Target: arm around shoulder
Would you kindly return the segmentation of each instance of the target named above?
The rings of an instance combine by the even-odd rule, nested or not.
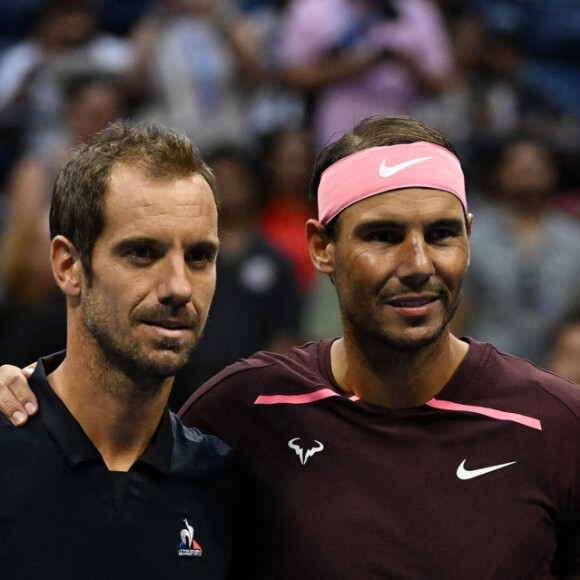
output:
[[[0,368],[0,412],[6,416],[14,425],[19,426],[26,424],[29,416],[35,414],[38,409],[38,401],[29,386],[27,380],[33,372],[35,365],[23,369],[10,365],[2,365]]]

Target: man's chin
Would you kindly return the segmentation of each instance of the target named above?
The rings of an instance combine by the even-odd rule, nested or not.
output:
[[[161,381],[174,376],[178,372],[185,366],[189,359],[190,350],[176,352],[164,349],[157,349],[153,352],[145,353],[132,353],[132,355],[119,356],[113,361],[110,357],[109,359],[113,364],[138,383],[148,384],[154,378],[154,382]]]
[[[182,352],[178,353],[170,352],[165,352],[149,358],[140,365],[141,370],[147,374],[160,378],[167,378],[175,375],[186,365],[190,357],[189,352],[185,354]]]
[[[426,329],[420,329],[416,328],[409,332],[403,332],[399,334],[385,334],[382,341],[385,345],[397,350],[409,352],[417,351],[430,346],[438,340],[445,331],[446,326],[430,331]]]

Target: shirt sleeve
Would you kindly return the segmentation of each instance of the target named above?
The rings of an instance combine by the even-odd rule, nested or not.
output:
[[[254,402],[260,393],[262,385],[267,379],[269,372],[269,366],[263,364],[259,356],[237,362],[223,370],[203,385],[190,397],[179,411],[178,416],[187,427],[195,427],[204,433],[217,436],[233,448],[237,449],[240,440],[251,417]]]
[[[580,387],[562,380],[559,387],[562,396],[545,393],[538,402],[542,418],[542,423],[546,444],[547,467],[556,506],[555,523],[557,527],[558,548],[553,568],[562,576],[580,574]]]

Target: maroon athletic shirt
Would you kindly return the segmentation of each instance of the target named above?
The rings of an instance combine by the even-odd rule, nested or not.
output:
[[[452,379],[435,399],[420,407],[393,411],[365,403],[342,392],[331,375],[329,340],[316,342],[292,350],[287,356],[261,353],[228,367],[193,395],[181,412],[183,422],[219,436],[237,450],[246,481],[246,512],[239,539],[238,567],[233,577],[257,580],[428,580],[549,579],[580,572],[580,388],[523,360],[501,353],[490,345],[468,339],[470,350]]]

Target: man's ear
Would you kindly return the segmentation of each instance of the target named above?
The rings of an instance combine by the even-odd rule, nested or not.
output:
[[[466,225],[467,235],[469,239],[471,236],[473,224],[474,216],[470,212],[467,216],[467,223]]]
[[[331,274],[334,272],[334,256],[335,246],[333,238],[326,234],[322,223],[314,219],[309,219],[306,224],[306,237],[312,262],[316,269],[322,273]]]
[[[467,235],[469,247],[468,248],[468,255],[467,264],[469,267],[470,263],[471,243],[471,238],[473,223],[474,216],[470,213],[467,217]]]
[[[82,285],[83,273],[81,261],[74,245],[69,239],[61,235],[54,237],[51,243],[51,250],[50,257],[53,274],[58,285],[61,290],[66,296],[71,297],[79,296],[81,291]]]

